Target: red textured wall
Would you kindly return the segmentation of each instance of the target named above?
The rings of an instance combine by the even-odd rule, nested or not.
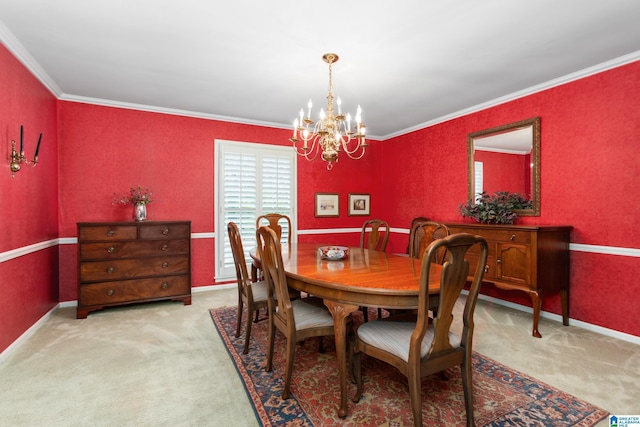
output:
[[[148,206],[148,220],[192,220],[192,233],[206,233],[214,231],[214,140],[219,139],[282,145],[289,145],[290,131],[286,130],[201,119],[61,101],[59,118],[61,144],[60,161],[63,166],[60,172],[60,237],[76,237],[76,223],[82,221],[131,220],[132,207],[112,205],[114,193],[126,192],[132,184],[148,187],[155,193],[155,201]],[[369,174],[376,157],[374,152],[358,162],[343,156],[331,171],[326,170],[326,165],[323,161],[308,162],[301,158],[298,164],[298,225],[300,229],[356,227],[362,224],[362,217],[347,217],[347,187],[350,192],[372,192],[372,200],[376,200],[376,191],[371,191],[374,174]],[[214,241],[210,239],[193,239],[192,244],[193,287],[210,285],[214,283]],[[76,300],[77,294],[76,247],[64,247],[61,251],[61,270],[60,301]],[[314,218],[314,192],[340,192],[341,214],[340,218]],[[372,214],[377,213],[374,205]]]
[[[4,46],[0,44],[0,150],[4,166],[0,171],[0,223],[2,227],[2,236],[0,240],[0,253],[23,249],[31,245],[49,241],[57,238],[57,215],[58,205],[56,100]],[[58,302],[58,247],[54,246],[0,262],[0,352],[5,349]],[[9,170],[11,139],[15,140],[19,150],[20,141],[20,125],[24,125],[24,145],[26,157],[32,160],[39,135],[43,132],[38,165],[34,167],[24,165],[13,179]]]
[[[469,133],[536,116],[541,116],[541,217],[520,217],[518,224],[572,225],[571,243],[627,248],[640,248],[640,233],[635,232],[640,225],[640,214],[632,206],[640,191],[640,168],[637,137],[640,131],[640,61],[563,85],[479,112],[410,133],[384,142],[380,147],[386,163],[385,183],[394,183],[386,187],[386,210],[382,213],[393,225],[407,228],[412,217],[424,215],[438,221],[463,222],[457,207],[467,199],[466,137]],[[640,258],[597,254],[573,251],[571,255],[571,280],[570,287],[571,317],[589,323],[640,336],[640,325],[631,313],[640,313],[640,299],[632,296],[640,294]],[[528,297],[502,291],[496,292],[487,288],[486,292],[530,306]],[[555,296],[545,299],[542,309],[560,314],[559,297]],[[406,245],[407,236],[391,236],[395,247]]]

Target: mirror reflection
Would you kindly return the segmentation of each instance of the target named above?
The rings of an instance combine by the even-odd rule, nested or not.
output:
[[[540,121],[539,117],[532,118],[469,134],[468,141],[469,193],[469,199],[475,199],[482,191],[492,194],[496,192],[503,192],[516,193],[531,201],[532,209],[524,209],[516,211],[519,216],[540,216]]]

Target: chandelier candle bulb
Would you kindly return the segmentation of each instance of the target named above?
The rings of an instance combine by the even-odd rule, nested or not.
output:
[[[310,119],[311,115],[312,102],[311,98],[308,102],[308,113],[307,118]]]
[[[24,155],[24,149],[23,132],[23,125],[21,125],[20,130],[20,154],[23,155]]]

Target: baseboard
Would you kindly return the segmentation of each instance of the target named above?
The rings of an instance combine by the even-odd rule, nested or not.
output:
[[[61,305],[59,304],[52,308],[29,328],[0,354],[0,364],[2,364],[16,349],[30,338],[40,327],[46,323],[46,322],[58,308]]]
[[[635,344],[640,346],[640,337],[595,325],[585,322],[569,318],[569,322],[570,326],[574,326],[610,337]],[[527,313],[533,314],[533,308],[519,304],[480,294],[479,299]],[[540,317],[560,322],[563,320],[562,316],[557,314],[543,311],[540,312]],[[467,293],[466,289],[463,293]]]

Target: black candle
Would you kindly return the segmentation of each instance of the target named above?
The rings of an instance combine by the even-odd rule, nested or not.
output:
[[[23,125],[21,125],[20,132],[20,153],[22,154],[24,152],[23,139]]]
[[[42,137],[42,133],[40,133],[37,145],[34,156],[34,161],[37,161],[38,154],[41,141]]]

